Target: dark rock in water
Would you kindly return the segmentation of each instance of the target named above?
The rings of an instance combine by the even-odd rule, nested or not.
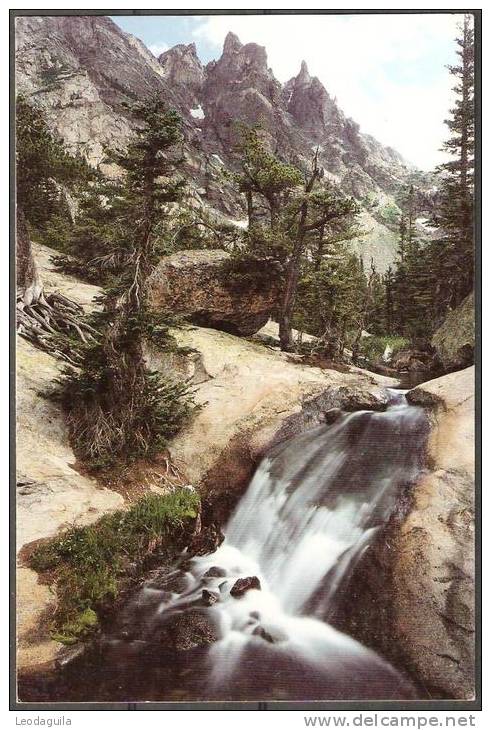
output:
[[[329,410],[324,414],[324,419],[327,424],[331,424],[337,421],[343,415],[343,411],[339,408],[333,408]]]
[[[227,572],[226,570],[218,566],[213,566],[207,570],[204,574],[203,577],[207,578],[210,577],[222,577],[226,576]]]
[[[170,616],[160,631],[159,636],[159,643],[166,648],[175,651],[186,651],[200,647],[206,646],[218,640],[220,635],[214,621],[209,617],[207,613],[198,609],[191,609],[184,611],[175,613]]]
[[[251,611],[249,615],[250,615],[250,617],[256,620],[259,620],[260,618],[260,613],[257,611]]]
[[[216,603],[219,599],[219,594],[215,592],[204,589],[202,592],[202,601],[206,606],[210,606]]]
[[[261,637],[261,638],[270,643],[275,643],[274,639],[269,632],[266,631],[263,627],[259,626],[258,626],[253,630],[252,634],[255,636]]]
[[[247,591],[252,589],[261,590],[261,585],[259,579],[255,576],[249,576],[251,577],[241,578],[236,581],[230,592],[231,595],[235,598],[239,598],[243,596]]]
[[[189,555],[194,556],[200,556],[209,554],[215,552],[222,543],[224,539],[224,536],[219,526],[214,523],[202,529],[200,533],[192,540],[188,550]]]

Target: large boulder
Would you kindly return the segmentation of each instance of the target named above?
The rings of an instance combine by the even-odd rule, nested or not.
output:
[[[277,278],[278,272],[273,261],[249,262],[243,268],[238,264],[232,268],[230,264],[230,254],[221,250],[192,250],[178,252],[163,258],[152,275],[150,282],[150,295],[151,305],[154,309],[167,310],[184,317],[196,325],[213,328],[241,336],[251,336],[266,324],[277,302],[278,293]]]
[[[385,654],[396,664],[409,670],[430,698],[472,699],[475,693],[474,676],[474,424],[474,367],[421,384],[407,395],[410,401],[425,406],[430,416],[431,428],[428,444],[428,469],[414,488],[411,497],[401,500],[400,511],[367,551],[357,567],[339,607],[335,623],[364,643]]]
[[[437,330],[432,339],[432,344],[435,349],[439,359],[445,370],[451,370],[460,369],[471,365],[474,361],[475,335],[475,312],[474,291],[459,306],[449,312],[441,327]]]

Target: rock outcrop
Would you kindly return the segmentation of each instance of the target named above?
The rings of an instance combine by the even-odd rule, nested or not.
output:
[[[470,699],[474,697],[474,643],[475,639],[474,586],[474,367],[424,383],[408,393],[409,401],[427,407],[431,422],[431,432],[428,444],[428,468],[410,495],[402,501],[399,513],[364,555],[349,585],[349,595],[340,607],[336,620],[337,625],[384,654],[400,667],[405,667],[419,683],[422,692],[430,698]]]
[[[475,336],[475,309],[474,292],[472,292],[461,304],[449,313],[443,323],[432,338],[432,344],[443,367],[447,370],[461,369],[470,365],[474,362]]]
[[[194,324],[217,329],[241,336],[250,336],[262,328],[267,322],[277,303],[278,287],[274,264],[268,261],[258,262],[259,273],[263,273],[260,286],[241,285],[235,279],[231,282],[231,275],[225,264],[231,259],[227,252],[219,250],[191,250],[178,252],[162,259],[152,275],[150,283],[151,293],[151,306],[156,309],[165,310],[183,316]],[[245,273],[254,280],[254,273],[249,265]],[[241,271],[234,266],[234,276],[240,276]]]

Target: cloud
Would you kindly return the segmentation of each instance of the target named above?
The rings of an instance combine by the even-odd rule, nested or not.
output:
[[[169,49],[168,45],[164,43],[160,43],[156,44],[150,44],[148,47],[152,54],[157,57],[159,56],[164,52]]]
[[[448,14],[416,15],[336,15],[234,16],[208,16],[193,31],[194,36],[220,49],[226,33],[231,30],[237,34],[243,43],[255,42],[266,47],[270,66],[279,80],[283,82],[297,74],[302,60],[306,60],[311,74],[318,76],[346,114],[354,118],[364,131],[396,149],[410,161],[427,170],[443,159],[439,149],[448,133],[443,123],[451,103],[451,78],[444,65],[453,60],[457,21],[462,17]]]

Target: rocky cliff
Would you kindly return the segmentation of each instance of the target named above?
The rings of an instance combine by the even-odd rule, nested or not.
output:
[[[382,145],[370,136],[361,133],[359,125],[345,116],[318,78],[311,76],[304,61],[297,76],[282,86],[268,66],[266,49],[254,43],[243,45],[233,33],[227,35],[221,57],[203,67],[193,44],[175,46],[157,58],[136,38],[120,30],[114,22],[106,17],[75,16],[33,17],[16,18],[16,89],[42,108],[50,125],[72,152],[81,152],[94,165],[100,165],[106,147],[123,145],[132,133],[132,124],[123,104],[158,93],[183,116],[185,141],[186,169],[193,195],[231,218],[244,218],[243,202],[223,172],[234,168],[236,161],[237,121],[253,124],[260,123],[269,135],[273,146],[284,158],[300,165],[308,164],[314,148],[319,148],[321,163],[329,177],[366,206],[363,223],[368,235],[353,244],[369,262],[372,257],[378,269],[384,270],[395,257],[396,235],[384,222],[384,209],[393,206],[392,196],[414,170],[393,150]]]

